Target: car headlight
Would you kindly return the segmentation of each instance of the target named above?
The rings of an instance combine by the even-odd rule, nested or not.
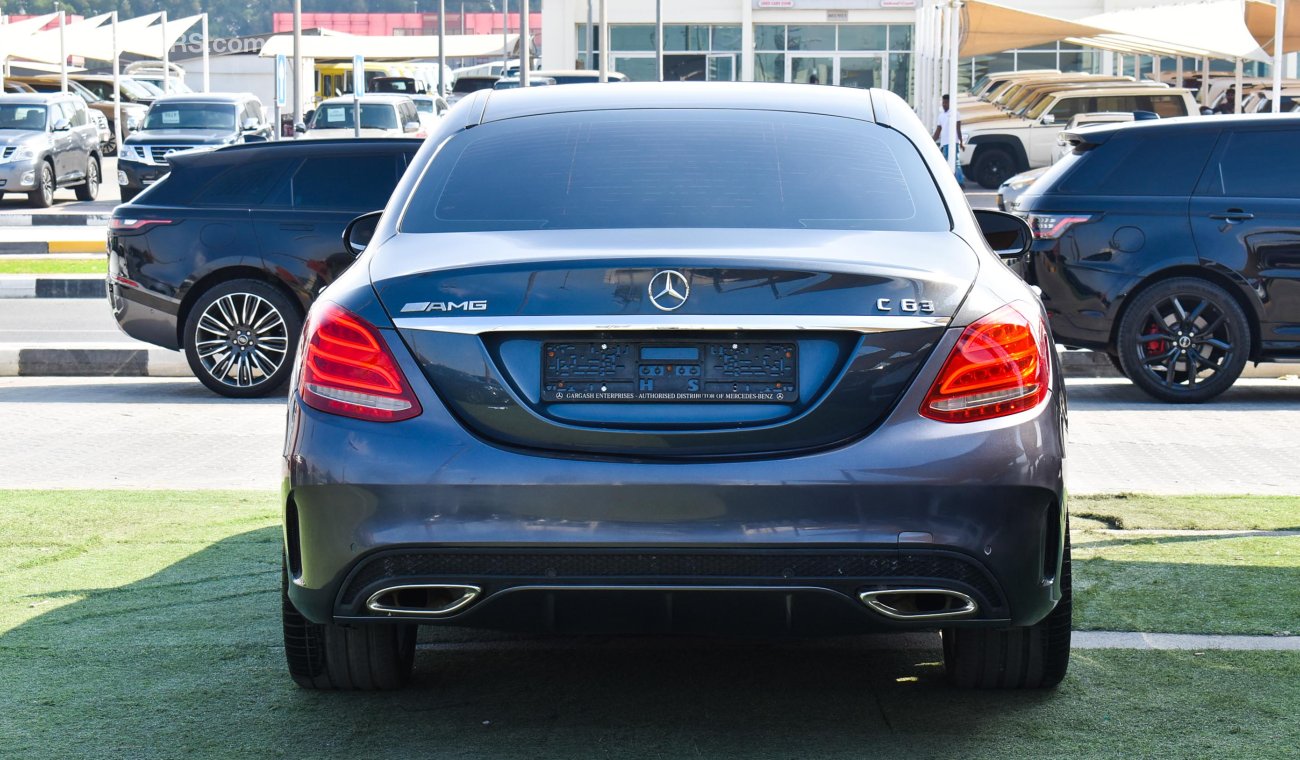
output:
[[[134,130],[138,128],[139,124],[139,119],[134,116],[128,116],[125,121],[126,121],[126,125],[129,130]]]
[[[38,151],[35,146],[27,145],[20,145],[11,156],[9,160],[14,161],[20,161],[31,160],[37,157]]]

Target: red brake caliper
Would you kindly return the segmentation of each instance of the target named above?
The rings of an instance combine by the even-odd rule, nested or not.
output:
[[[1168,351],[1168,341],[1162,340],[1151,340],[1144,343],[1148,356],[1163,354]],[[1149,327],[1144,334],[1158,334],[1162,332],[1159,326],[1153,323]]]

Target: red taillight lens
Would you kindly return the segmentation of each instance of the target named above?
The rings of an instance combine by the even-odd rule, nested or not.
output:
[[[967,327],[941,369],[920,410],[923,416],[943,422],[969,422],[1005,416],[1034,408],[1046,399],[1050,383],[1050,348],[1045,325],[1034,309],[1020,302],[1002,307]]]
[[[114,230],[128,231],[137,230],[153,225],[166,225],[171,224],[173,220],[165,219],[147,219],[111,218],[109,226]]]
[[[334,304],[322,303],[312,311],[305,329],[302,348],[303,357],[298,391],[304,403],[318,410],[358,419],[387,422],[404,420],[420,415],[423,411],[409,384],[375,328],[363,319]]]
[[[1093,216],[1080,214],[1070,215],[1058,214],[1054,215],[1030,215],[1027,220],[1036,239],[1056,239],[1060,237],[1068,230],[1075,225],[1088,223],[1093,220]]]

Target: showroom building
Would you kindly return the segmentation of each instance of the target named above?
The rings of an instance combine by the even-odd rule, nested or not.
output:
[[[664,79],[675,80],[810,82],[858,87],[886,87],[912,101],[915,83],[914,58],[916,16],[925,0],[662,0],[664,31]],[[963,59],[960,78],[963,85],[991,71],[1051,68],[1096,73],[1151,74],[1156,62],[1149,56],[1122,56],[1065,42],[1054,43]],[[547,0],[541,14],[547,40],[542,52],[543,69],[596,68],[599,64],[599,19],[601,0]],[[656,0],[606,0],[612,69],[641,82],[656,79]],[[1157,3],[1153,0],[999,0],[1002,4],[1039,14],[1075,19]],[[1231,61],[1214,61],[1214,70],[1231,71]],[[1247,74],[1263,75],[1267,67],[1252,63]],[[1173,60],[1164,59],[1164,71],[1172,71]],[[1186,59],[1188,70],[1195,70],[1196,60]],[[1161,5],[1194,0],[1165,0]]]

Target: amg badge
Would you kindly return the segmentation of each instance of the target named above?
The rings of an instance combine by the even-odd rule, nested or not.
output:
[[[467,301],[427,302],[416,302],[408,303],[402,307],[401,313],[422,312],[483,311],[487,310],[487,300],[468,300]]]

